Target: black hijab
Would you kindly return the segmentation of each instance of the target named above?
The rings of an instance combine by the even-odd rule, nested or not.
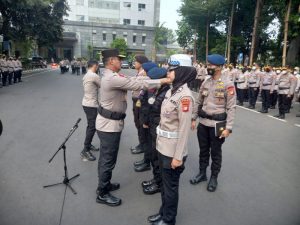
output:
[[[197,73],[196,69],[193,67],[184,66],[180,66],[174,70],[175,72],[175,78],[173,82],[173,88],[171,92],[173,95],[179,88],[180,87],[186,83],[193,81],[196,77]]]

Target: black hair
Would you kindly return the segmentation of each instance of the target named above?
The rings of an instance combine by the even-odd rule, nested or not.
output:
[[[97,63],[99,62],[93,59],[91,60],[89,60],[87,64],[88,68],[90,68],[94,66],[95,65],[97,65],[97,67],[99,63]]]

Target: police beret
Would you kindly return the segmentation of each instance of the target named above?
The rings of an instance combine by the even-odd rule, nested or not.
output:
[[[143,67],[144,71],[148,73],[148,71],[149,71],[153,68],[157,67],[159,66],[155,63],[151,61],[147,62],[142,64],[142,69]]]
[[[124,58],[126,57],[124,55],[120,55],[119,52],[119,50],[117,49],[106,49],[108,50],[103,50],[101,53],[103,58],[115,57]]]
[[[137,55],[136,57],[135,55],[135,60],[139,63],[141,64],[145,63],[149,61],[147,57],[143,55]]]
[[[155,67],[151,69],[147,72],[148,77],[150,77],[152,79],[160,79],[166,77],[167,71],[167,69],[163,68]]]
[[[211,54],[213,55],[208,55],[207,58],[208,63],[215,65],[224,65],[225,63],[225,59],[222,55],[216,54]]]

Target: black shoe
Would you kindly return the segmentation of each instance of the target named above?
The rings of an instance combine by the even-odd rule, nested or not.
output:
[[[285,110],[285,113],[290,113],[290,110]]]
[[[142,160],[134,162],[134,166],[137,167],[135,166],[139,166],[145,163],[145,161],[143,158]]]
[[[268,113],[268,110],[264,109],[263,109],[258,112],[262,113]]]
[[[194,177],[190,179],[190,183],[194,185],[195,185],[201,182],[206,181],[207,181],[207,176],[205,171],[199,171],[201,172]]]
[[[296,114],[296,117],[300,117],[300,114]]]
[[[278,117],[280,119],[285,119],[285,114],[284,116],[283,114]]]
[[[115,191],[119,189],[120,189],[120,184],[118,183],[111,183],[109,187],[109,191]],[[98,196],[100,193],[99,188],[97,188],[96,193]]]
[[[215,176],[211,176],[210,180],[207,187],[207,191],[211,192],[215,192],[215,191],[217,188],[218,183],[217,181],[217,177]]]
[[[271,106],[270,109],[275,109],[275,106]]]
[[[145,188],[152,185],[153,184],[157,182],[153,179],[152,180],[144,181],[141,183],[142,187]]]
[[[91,145],[90,148],[91,151],[99,151],[99,148],[94,147],[96,146]]]
[[[82,159],[82,161],[95,161],[96,159],[96,157],[89,151],[82,151],[80,154],[80,155]]]
[[[96,199],[96,202],[101,204],[105,204],[109,206],[117,206],[121,205],[121,199],[114,196],[109,193],[102,195],[98,195]]]
[[[131,153],[134,154],[139,154],[144,153],[144,151],[141,145],[139,144],[140,145],[135,146],[137,147],[131,148]]]
[[[142,172],[147,171],[151,169],[150,163],[145,163],[138,166],[135,166],[134,169],[136,172]]]
[[[167,223],[165,222],[161,219],[153,223],[151,224],[153,225],[175,225],[173,224]]]
[[[148,220],[149,223],[153,223],[158,221],[161,220],[162,217],[159,213],[154,215],[149,216],[147,220]]]
[[[150,195],[161,192],[160,186],[157,184],[155,183],[151,185],[144,188],[143,190],[144,194]]]

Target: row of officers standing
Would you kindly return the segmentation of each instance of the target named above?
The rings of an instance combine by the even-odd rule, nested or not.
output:
[[[1,55],[0,53],[0,82],[0,87],[11,85],[18,82],[22,82],[22,73],[23,67],[22,69],[22,64],[19,58],[12,57],[8,57],[5,55]]]
[[[191,178],[190,183],[194,185],[207,180],[206,172],[211,157],[211,175],[207,187],[207,191],[214,192],[218,184],[217,179],[221,169],[222,161],[222,146],[225,141],[232,131],[235,114],[236,94],[234,83],[221,71],[226,59],[219,55],[208,55],[208,73],[210,77],[204,81],[200,89],[197,99],[194,98],[188,86],[191,81],[195,80],[197,73],[196,69],[192,66],[191,58],[186,55],[174,55],[169,58],[168,69],[158,67],[155,63],[151,62],[144,56],[136,56],[135,68],[139,71],[135,77],[128,77],[120,73],[122,55],[114,49],[102,51],[103,62],[105,66],[101,79],[96,73],[98,66],[97,61],[88,61],[88,73],[83,78],[84,95],[82,103],[88,124],[83,149],[80,155],[84,161],[92,161],[96,159],[92,152],[99,150],[90,144],[96,131],[100,141],[100,154],[98,165],[98,182],[96,202],[112,206],[118,206],[123,201],[110,193],[120,188],[120,184],[112,181],[112,173],[117,161],[120,141],[126,115],[127,103],[127,92],[132,90],[134,120],[138,133],[139,144],[131,150],[133,154],[144,153],[144,159],[134,163],[134,168],[138,173],[152,168],[153,177],[142,182],[141,186],[145,194],[161,193],[161,205],[157,213],[148,217],[148,221],[154,225],[175,225],[179,198],[179,183],[180,177],[185,168],[188,151],[187,146],[190,130],[195,128],[198,120],[197,133],[200,148],[199,169],[195,176]]]
[[[68,59],[64,59],[60,61],[59,66],[60,64],[61,74],[64,74],[65,72],[69,72],[70,68],[73,75],[74,74],[80,75],[81,74],[79,73],[86,74],[87,70],[87,60],[83,59],[75,59],[75,58],[71,60],[71,63]]]

